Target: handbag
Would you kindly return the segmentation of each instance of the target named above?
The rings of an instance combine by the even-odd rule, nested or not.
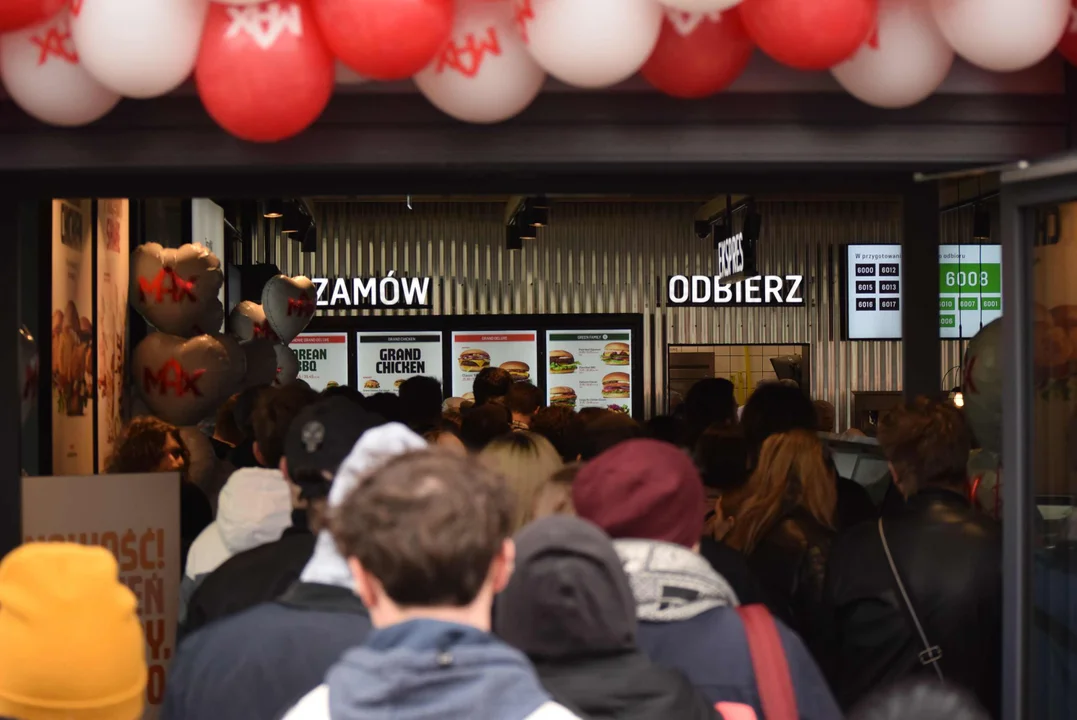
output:
[[[913,623],[922,643],[923,649],[918,655],[919,662],[924,666],[931,666],[941,682],[944,678],[940,663],[942,652],[941,647],[930,643],[905,587],[890,550],[883,526],[883,518],[878,519],[878,532],[893,576],[904,602],[904,606]]]
[[[746,633],[754,673],[765,720],[798,720],[799,716],[795,694],[785,654],[774,618],[764,605],[747,605],[736,608],[741,619]]]

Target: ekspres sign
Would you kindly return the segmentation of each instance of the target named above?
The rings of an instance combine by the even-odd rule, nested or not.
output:
[[[710,307],[733,306],[801,306],[805,305],[803,275],[768,275],[751,277],[734,284],[727,284],[721,275],[675,275],[668,278],[666,285],[666,304],[672,306],[695,306]]]

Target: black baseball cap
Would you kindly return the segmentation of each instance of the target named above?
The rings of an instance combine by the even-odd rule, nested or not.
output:
[[[368,430],[387,422],[380,416],[369,412],[345,397],[336,396],[320,400],[301,410],[290,425],[284,448],[289,478],[298,485],[319,484],[331,479],[340,465],[347,457],[360,437]]]

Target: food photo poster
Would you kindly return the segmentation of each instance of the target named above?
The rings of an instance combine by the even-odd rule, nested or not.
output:
[[[537,331],[456,331],[452,333],[451,348],[452,358],[452,396],[473,400],[473,386],[476,375],[485,367],[500,367],[510,373],[514,380],[535,382],[533,375],[538,362]]]
[[[590,407],[602,407],[613,411],[631,415],[631,330],[593,330],[579,331],[551,330],[546,332],[547,366],[547,404],[579,409]]]
[[[443,336],[440,331],[410,333],[359,332],[357,347],[358,389],[365,396],[386,392],[398,393],[405,380],[414,376],[432,377],[442,383],[443,351]]]

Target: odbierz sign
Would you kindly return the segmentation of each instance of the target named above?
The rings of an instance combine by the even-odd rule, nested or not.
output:
[[[709,307],[732,306],[803,306],[805,302],[803,292],[803,275],[776,276],[772,275],[751,277],[735,284],[723,284],[721,276],[692,275],[674,275],[667,280],[666,303],[671,306],[704,306]]]

